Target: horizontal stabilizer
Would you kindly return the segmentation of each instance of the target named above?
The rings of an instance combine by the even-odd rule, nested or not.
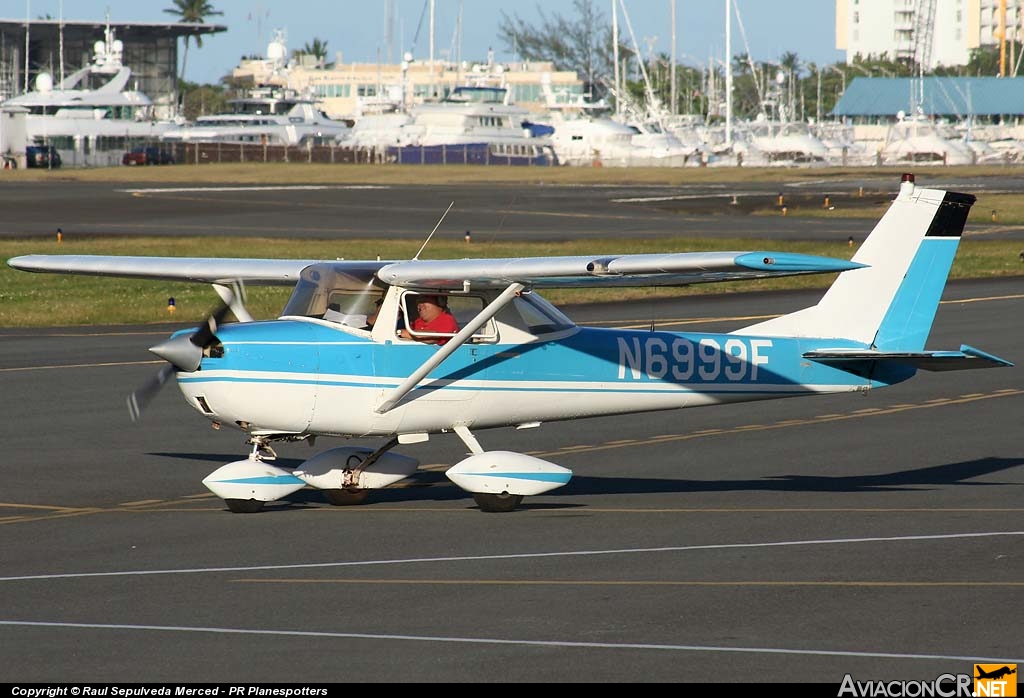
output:
[[[804,358],[835,366],[842,369],[844,364],[860,363],[866,361],[879,361],[890,362],[930,371],[942,371],[1009,366],[1014,365],[1010,362],[967,345],[962,345],[959,351],[888,352],[881,351],[852,349],[819,350],[803,353]]]

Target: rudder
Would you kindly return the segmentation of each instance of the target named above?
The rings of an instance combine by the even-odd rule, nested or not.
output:
[[[841,273],[817,305],[739,330],[734,334],[848,339],[879,350],[918,350],[924,347],[971,206],[976,199],[971,195],[915,187],[913,175],[903,175],[899,194],[852,259],[868,266]]]

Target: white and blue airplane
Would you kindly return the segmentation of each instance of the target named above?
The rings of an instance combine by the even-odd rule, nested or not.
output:
[[[391,451],[396,445],[423,442],[432,434],[455,432],[470,453],[446,472],[448,479],[472,494],[481,511],[510,512],[524,499],[566,485],[573,473],[560,465],[521,453],[484,450],[474,432],[495,427],[532,428],[545,422],[831,393],[860,393],[906,381],[920,369],[936,371],[1013,365],[965,344],[956,350],[927,350],[926,341],[974,196],[918,187],[908,173],[890,207],[850,261],[791,253],[757,251],[452,260],[354,261],[31,255],[9,259],[9,266],[27,271],[164,279],[212,283],[226,304],[199,328],[179,332],[150,351],[169,361],[152,382],[128,398],[133,420],[172,373],[188,404],[215,424],[243,430],[252,449],[247,457],[220,467],[203,481],[233,512],[254,512],[305,487],[321,488],[331,504],[351,504],[416,472],[418,461]],[[535,291],[561,287],[673,286],[789,275],[839,272],[818,304],[728,333],[646,331],[580,327]],[[379,449],[348,445],[326,450],[291,469],[275,465],[274,441],[314,440],[316,436],[382,438]],[[253,322],[237,292],[239,284],[289,284],[295,288],[279,319]],[[437,296],[458,321],[458,332],[416,332],[417,301],[425,295]],[[223,323],[230,309],[239,322]]]

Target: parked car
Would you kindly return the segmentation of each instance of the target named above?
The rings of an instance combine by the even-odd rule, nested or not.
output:
[[[140,165],[153,165],[174,164],[174,158],[171,153],[154,146],[140,146],[124,154],[122,160],[122,164],[131,166]]]
[[[30,168],[59,168],[62,163],[60,153],[52,146],[28,146],[26,149],[26,165]]]

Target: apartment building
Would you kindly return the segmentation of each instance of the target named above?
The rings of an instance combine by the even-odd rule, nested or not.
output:
[[[836,47],[846,52],[846,61],[851,64],[856,56],[886,56],[900,60],[912,60],[929,70],[939,66],[957,66],[967,64],[973,49],[986,46],[998,46],[1003,36],[1009,42],[1022,40],[1021,23],[1024,2],[1020,0],[836,0]],[[1013,74],[1017,56],[1007,62],[1007,75]]]

